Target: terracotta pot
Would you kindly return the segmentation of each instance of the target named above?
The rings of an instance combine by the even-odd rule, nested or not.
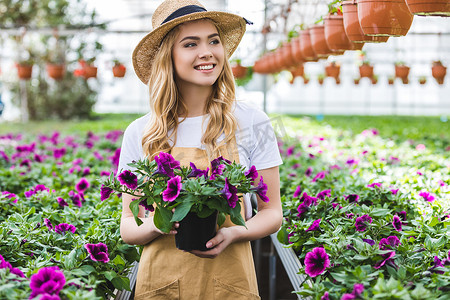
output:
[[[232,72],[235,78],[239,78],[237,79],[243,78],[245,77],[247,72],[247,68],[239,64],[232,66]]]
[[[279,72],[278,64],[276,56],[276,52],[270,52],[268,56],[269,65],[270,69],[269,68],[271,74]]]
[[[112,69],[114,77],[122,78],[124,77],[126,72],[126,67],[122,64],[118,64],[120,65],[114,65]]]
[[[331,50],[328,46],[326,42],[325,35],[325,31],[324,33],[325,28],[324,25],[315,25],[310,28],[310,38],[312,45],[312,47],[316,55],[320,58],[326,58],[333,53]]]
[[[389,36],[371,36],[365,35],[359,23],[357,5],[357,0],[352,0],[348,1],[344,1],[342,4],[343,15],[344,27],[346,33],[349,40],[355,43],[360,43],[364,42],[371,43],[379,43],[386,42],[389,38]]]
[[[318,58],[312,47],[311,39],[310,35],[310,31],[309,29],[305,29],[300,32],[300,45],[303,56],[305,61],[318,61]]]
[[[349,50],[362,50],[365,44],[366,43],[361,43],[351,42],[351,49]]]
[[[304,59],[303,54],[301,48],[300,41],[300,37],[296,37],[291,40],[292,47],[292,51],[293,59],[294,59],[296,63],[300,63],[304,62]]]
[[[65,73],[65,66],[62,64],[50,64],[50,63],[46,65],[46,69],[49,77],[50,77],[56,80],[59,80],[63,78]]]
[[[373,77],[371,78],[371,82],[373,85],[377,84],[378,80],[377,78]]]
[[[424,85],[426,83],[426,79],[419,79],[419,84]]]
[[[435,16],[450,17],[450,1],[446,0],[405,0],[408,6],[411,13],[415,15],[426,16]]]
[[[30,79],[32,76],[32,71],[33,65],[29,65],[17,64],[18,75],[19,79]]]
[[[407,79],[409,74],[410,68],[410,67],[402,65],[396,65],[395,68],[395,77],[403,79]]]
[[[388,78],[388,83],[389,85],[393,85],[395,80],[394,78]]]
[[[363,77],[372,78],[374,74],[374,67],[372,65],[364,64],[360,66],[359,67],[360,76],[361,78]]]
[[[327,77],[339,78],[340,72],[340,67],[341,66],[337,65],[330,64],[325,67],[325,73]]]
[[[437,84],[442,84],[444,83],[444,79],[446,75],[446,67],[442,65],[433,65],[432,68],[432,75],[436,80],[439,83]]]
[[[284,69],[288,69],[291,67],[295,66],[296,62],[293,56],[292,48],[292,44],[289,42],[284,42],[281,48],[281,54],[283,58],[283,67]]]
[[[324,78],[318,78],[318,83],[321,85],[323,85],[324,81]]]
[[[333,51],[343,51],[352,49],[352,44],[347,35],[344,28],[343,17],[342,15],[330,15],[324,18],[324,26],[325,26],[324,30],[326,42],[329,48]]]
[[[97,76],[97,67],[89,65],[85,65],[83,68],[84,75],[83,73],[83,75],[85,79],[92,78],[96,78]]]
[[[292,85],[297,77],[303,77],[304,75],[304,68],[303,64],[300,64],[295,67],[293,67],[290,69],[291,75],[292,73],[292,78],[290,82]]]
[[[308,84],[310,80],[310,79],[304,76],[303,75],[304,84]]]
[[[406,35],[413,21],[413,16],[409,10],[408,6],[406,4],[405,0],[358,0],[357,10],[358,8],[358,18],[364,34],[378,36],[402,36]]]
[[[357,85],[359,85],[360,81],[360,79],[359,78],[355,78],[354,80],[354,84]]]

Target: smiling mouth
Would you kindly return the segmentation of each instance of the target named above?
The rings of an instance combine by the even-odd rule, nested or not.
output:
[[[209,64],[211,65],[202,65],[194,67],[197,70],[211,70],[217,65],[213,64]]]

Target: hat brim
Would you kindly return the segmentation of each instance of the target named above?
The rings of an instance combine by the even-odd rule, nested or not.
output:
[[[182,23],[207,18],[213,20],[216,24],[223,35],[224,41],[222,41],[226,52],[229,58],[232,55],[238,46],[246,30],[246,20],[242,17],[231,13],[212,11],[206,11],[189,14],[175,19],[164,24],[154,29],[142,39],[133,51],[132,59],[135,72],[138,77],[144,84],[148,83],[149,78],[154,57],[163,39],[171,29]]]

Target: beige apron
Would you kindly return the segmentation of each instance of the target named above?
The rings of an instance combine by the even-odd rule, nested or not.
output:
[[[250,242],[238,242],[230,245],[217,257],[213,259],[205,258],[200,258],[190,253],[177,249],[175,245],[175,239],[173,235],[162,235],[145,246],[140,260],[136,286],[135,299],[186,300],[248,300],[259,299],[256,277]],[[182,166],[188,166],[191,161],[200,169],[205,169],[211,165],[205,151],[197,148],[180,148],[174,147],[171,152],[175,159],[179,161]],[[225,158],[239,163],[239,157],[236,143],[234,139],[233,142],[220,148],[220,154]],[[234,226],[227,216],[224,226]],[[241,215],[245,216],[244,206],[241,202]]]

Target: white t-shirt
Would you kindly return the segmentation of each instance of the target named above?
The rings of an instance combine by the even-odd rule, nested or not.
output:
[[[279,151],[277,140],[269,117],[260,109],[236,100],[234,108],[234,114],[238,123],[236,138],[240,162],[248,170],[253,164],[258,171],[283,164]],[[125,131],[123,138],[119,162],[118,171],[127,169],[132,170],[127,164],[144,158],[142,146],[142,140],[143,132],[150,117],[150,112],[132,122]],[[203,116],[187,118],[178,125],[176,142],[175,147],[195,147],[205,150],[205,146],[201,144],[202,133],[204,132],[208,122],[208,115],[203,122]],[[244,197],[247,214],[249,216],[248,206],[250,201],[248,197]],[[223,136],[218,139],[219,142]]]

